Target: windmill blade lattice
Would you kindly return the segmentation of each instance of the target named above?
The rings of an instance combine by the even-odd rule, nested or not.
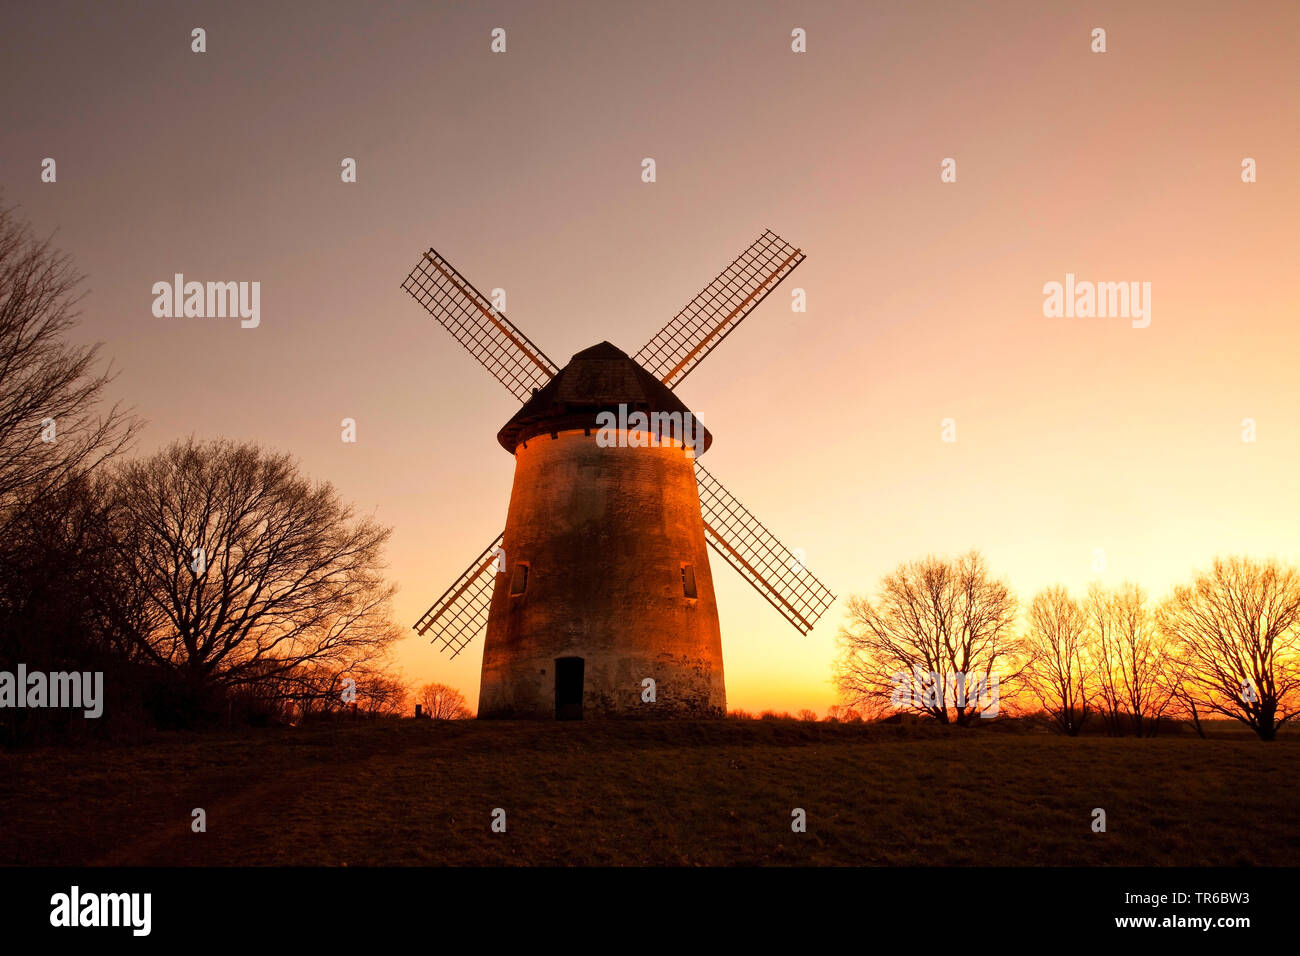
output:
[[[503,540],[504,531],[469,566],[416,623],[415,629],[421,636],[434,629],[433,643],[442,641],[442,650],[450,650],[453,659],[486,627],[497,573],[498,551]]]
[[[786,547],[713,476],[697,461],[696,468],[701,509],[708,543],[720,554],[797,629],[806,635],[836,597],[805,567],[802,560]]]
[[[443,257],[431,247],[404,281],[402,287],[443,326],[521,402],[526,400],[553,377],[558,370],[557,366],[501,313]]]
[[[633,358],[670,388],[675,387],[778,285],[805,259],[803,252],[770,230],[766,231],[738,257],[646,344]]]

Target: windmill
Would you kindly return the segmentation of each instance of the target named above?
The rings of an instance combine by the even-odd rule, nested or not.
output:
[[[726,713],[720,631],[706,543],[725,559],[792,625],[806,635],[835,596],[698,461],[712,440],[673,391],[805,257],[803,252],[768,229],[632,357],[605,341],[578,353],[561,370],[442,256],[430,248],[401,285],[523,404],[496,437],[517,462],[505,527],[418,621],[415,629],[455,657],[486,627],[479,707],[479,717],[720,716]],[[694,436],[663,425],[695,422]]]

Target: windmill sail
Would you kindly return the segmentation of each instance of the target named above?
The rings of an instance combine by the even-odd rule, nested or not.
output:
[[[441,324],[520,401],[525,401],[552,378],[559,368],[501,313],[443,257],[431,248],[403,282],[402,287]]]
[[[805,259],[804,253],[770,230],[766,231],[708,285],[637,353],[635,360],[672,389],[714,348],[783,280]]]
[[[416,623],[415,629],[421,636],[432,630],[434,634],[433,643],[442,642],[442,650],[449,650],[454,659],[486,626],[497,573],[504,569],[504,563],[497,560],[503,537],[503,532],[469,566]]]
[[[708,543],[720,554],[797,629],[806,635],[836,597],[805,567],[802,558],[786,547],[698,462],[696,468],[701,509]]]

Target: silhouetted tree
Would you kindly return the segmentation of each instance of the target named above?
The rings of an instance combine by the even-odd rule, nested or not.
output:
[[[360,711],[372,716],[398,716],[405,713],[410,694],[406,684],[400,677],[382,673],[375,673],[359,684],[360,693],[357,705]]]
[[[12,672],[20,662],[31,672],[99,671],[105,674],[103,712],[97,720],[86,720],[80,711],[61,709],[0,709],[0,741],[7,745],[26,744],[68,735],[101,734],[139,720],[140,673],[133,672],[133,644],[121,626],[131,618],[126,604],[130,592],[123,568],[108,536],[105,505],[92,478],[79,475],[42,494],[16,511],[0,541],[0,670]]]
[[[465,719],[473,716],[466,703],[464,695],[458,690],[444,684],[433,682],[422,686],[418,698],[426,715],[433,719]]]
[[[37,240],[28,224],[16,218],[12,209],[0,207],[0,537],[27,510],[121,451],[129,442],[138,423],[116,405],[100,413],[105,388],[114,377],[110,369],[98,369],[98,345],[75,346],[65,339],[76,324],[81,278],[67,255],[54,249],[49,239]]]
[[[1177,641],[1166,638],[1164,643],[1167,665],[1167,679],[1171,697],[1169,710],[1171,716],[1188,720],[1199,737],[1203,739],[1207,736],[1201,720],[1202,713],[1197,701],[1198,692],[1194,683],[1188,677],[1192,667],[1185,650]]]
[[[308,664],[285,671],[275,671],[263,677],[247,679],[239,695],[245,699],[260,701],[260,711],[292,721],[303,721],[321,717],[353,714],[366,716],[397,715],[403,713],[408,692],[401,678],[391,673],[391,663],[383,653],[356,660],[341,670],[330,664]]]
[[[862,722],[862,716],[860,712],[854,708],[839,704],[835,704],[828,707],[828,721],[835,722]]]
[[[116,600],[116,566],[104,549],[103,513],[95,494],[92,470],[127,446],[138,423],[118,407],[101,409],[112,371],[98,367],[98,346],[78,346],[67,340],[77,323],[80,276],[68,256],[35,237],[30,226],[0,206],[0,669],[11,671],[20,662],[32,670],[102,670],[113,678],[108,686],[120,693],[125,680],[114,669],[114,632],[100,627],[111,614],[104,602]],[[7,709],[0,713],[0,740],[12,745],[67,732],[73,727],[104,729],[111,718],[88,721],[70,711]]]
[[[853,595],[848,602],[850,624],[839,630],[839,653],[832,674],[845,702],[879,712],[885,706],[902,707],[934,718],[944,723],[969,724],[982,710],[977,688],[1000,686],[1014,682],[1019,675],[1022,644],[1015,632],[1017,601],[1006,584],[991,577],[981,556],[974,551],[956,560],[932,557],[904,564],[883,579],[875,601]]]
[[[1062,586],[1054,586],[1039,592],[1032,601],[1029,613],[1024,681],[1060,731],[1070,736],[1076,736],[1092,712],[1090,690],[1087,685],[1088,662],[1086,640],[1087,625],[1083,610]]]
[[[1263,740],[1273,740],[1280,728],[1300,711],[1300,577],[1295,568],[1276,562],[1234,557],[1216,560],[1210,572],[1199,574],[1191,585],[1178,587],[1158,612],[1158,626],[1170,640],[1176,642],[1178,655],[1187,665],[1182,686],[1201,714],[1214,713],[1237,720],[1250,727]]]
[[[1125,582],[1119,589],[1107,590],[1094,584],[1085,604],[1091,638],[1092,678],[1110,733],[1117,735],[1124,733],[1126,724],[1131,721],[1137,736],[1150,736],[1155,734],[1176,690],[1175,667],[1143,590],[1135,584]]]
[[[191,440],[174,444],[148,459],[128,463],[116,473],[110,499],[115,543],[144,611],[136,641],[144,657],[177,677],[182,703],[201,710],[212,705],[214,694],[244,685],[290,682],[315,668],[337,680],[351,667],[378,657],[401,634],[388,613],[392,589],[382,579],[382,549],[390,530],[356,516],[328,483],[314,483],[301,475],[292,457],[226,441],[199,443]]]

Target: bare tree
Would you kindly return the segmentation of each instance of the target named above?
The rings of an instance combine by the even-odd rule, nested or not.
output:
[[[1095,701],[1109,735],[1118,736],[1124,734],[1123,692],[1120,685],[1118,618],[1115,608],[1114,594],[1095,584],[1090,588],[1085,604],[1091,646],[1091,679],[1095,693]]]
[[[432,719],[467,719],[473,716],[467,705],[464,695],[457,689],[441,683],[433,682],[423,686],[420,690],[419,699],[425,714]]]
[[[1006,584],[991,577],[981,556],[973,551],[957,560],[932,557],[904,564],[884,578],[875,601],[855,595],[848,600],[850,623],[839,631],[839,652],[832,676],[846,704],[878,712],[886,706],[907,708],[945,723],[968,724],[985,709],[987,700],[1000,686],[1016,681],[1020,670],[1012,664],[1020,655],[1022,645],[1015,632],[1017,601]]]
[[[1171,716],[1188,720],[1199,737],[1203,739],[1207,736],[1201,720],[1202,713],[1197,701],[1197,690],[1195,684],[1187,678],[1191,670],[1191,663],[1188,659],[1185,651],[1177,641],[1166,639],[1164,647],[1167,661],[1166,681],[1170,696],[1169,712]]]
[[[354,707],[355,712],[369,716],[404,714],[409,693],[404,681],[391,670],[391,663],[386,656],[355,663],[345,671],[335,675],[326,696],[332,710],[347,710]]]
[[[1192,585],[1178,587],[1158,612],[1159,629],[1177,645],[1178,655],[1187,666],[1181,686],[1201,715],[1213,713],[1246,723],[1263,740],[1274,740],[1279,729],[1300,711],[1300,577],[1296,569],[1273,560],[1263,562],[1247,558],[1216,559],[1211,572],[1199,574]]]
[[[1127,582],[1113,591],[1094,585],[1090,591],[1086,606],[1092,641],[1093,677],[1110,733],[1121,734],[1130,720],[1137,736],[1150,736],[1155,734],[1177,688],[1173,673],[1177,668],[1156,625],[1145,591],[1137,585]]]
[[[105,389],[114,376],[110,368],[99,369],[99,345],[75,346],[65,341],[66,334],[75,327],[81,295],[76,291],[82,279],[67,255],[54,249],[49,239],[37,240],[28,224],[17,219],[10,208],[0,207],[0,535],[4,535],[32,502],[48,496],[122,450],[130,442],[138,423],[117,405],[99,413]]]
[[[102,720],[71,719],[68,711],[54,708],[14,709],[0,707],[0,747],[87,734],[107,734],[131,717],[128,703],[138,688],[131,660],[131,644],[120,642],[118,633],[103,623],[118,616],[119,596],[125,592],[123,570],[106,533],[104,509],[90,476],[80,475],[35,498],[15,514],[0,538],[0,671],[12,672],[17,664],[25,664],[29,672],[83,670],[103,672],[110,695]]]
[[[1087,620],[1083,610],[1062,586],[1054,586],[1039,592],[1033,600],[1029,612],[1024,679],[1030,690],[1061,731],[1070,736],[1077,736],[1092,711],[1091,694],[1087,681]]]
[[[400,633],[388,611],[393,589],[382,579],[382,549],[390,533],[369,519],[358,519],[328,483],[313,483],[301,475],[291,457],[229,442],[196,443],[192,440],[175,443],[149,459],[127,463],[114,477],[111,509],[118,549],[129,567],[142,611],[137,641],[149,661],[178,675],[197,701],[216,689],[280,680],[288,682],[322,668],[336,682],[351,670],[379,659]]]
[[[309,719],[318,715],[354,713],[369,716],[404,714],[408,693],[404,680],[391,672],[391,662],[384,657],[356,661],[342,670],[330,665],[312,665],[296,668],[259,682],[259,686],[267,688],[273,698],[288,701],[298,719]]]
[[[407,685],[400,677],[384,674],[375,674],[361,685],[361,694],[358,704],[363,713],[373,716],[399,716],[405,713],[410,694]]]

